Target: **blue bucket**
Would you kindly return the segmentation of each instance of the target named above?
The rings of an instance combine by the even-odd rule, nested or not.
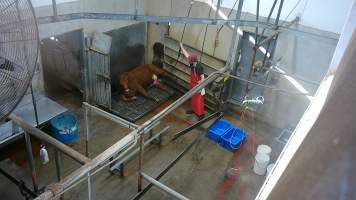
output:
[[[221,141],[220,145],[232,152],[238,149],[242,144],[246,142],[247,137],[247,133],[243,130],[239,128],[232,128],[231,130],[227,132],[221,137]]]
[[[222,119],[220,119],[211,126],[208,131],[208,138],[214,141],[219,143],[221,139],[221,138],[226,132],[230,131],[233,127],[231,123],[226,120]]]
[[[56,117],[51,120],[50,121],[53,137],[65,144],[68,144],[73,143],[77,141],[79,137],[77,125],[77,121],[76,116],[72,113],[66,113]]]

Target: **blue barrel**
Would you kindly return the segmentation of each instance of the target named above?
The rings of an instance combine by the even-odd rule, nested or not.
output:
[[[72,113],[66,113],[58,116],[54,118],[50,121],[53,137],[65,144],[68,144],[73,143],[77,141],[79,137],[77,125],[77,121],[76,116]]]

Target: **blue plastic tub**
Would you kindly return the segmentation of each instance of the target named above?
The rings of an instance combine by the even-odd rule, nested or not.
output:
[[[75,115],[71,113],[65,113],[54,118],[50,121],[51,129],[52,129],[53,137],[65,144],[68,144],[73,143],[77,141],[79,137],[77,125],[77,120]]]
[[[227,132],[233,128],[232,124],[229,122],[223,119],[221,119],[216,122],[209,128],[207,137],[212,140],[219,143],[221,139],[222,136]]]
[[[227,150],[232,151],[232,152],[236,150],[245,142],[247,137],[247,133],[244,131],[238,128],[232,128],[232,129],[222,136],[221,139],[220,145],[227,149]]]

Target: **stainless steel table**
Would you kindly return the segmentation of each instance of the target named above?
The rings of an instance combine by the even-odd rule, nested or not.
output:
[[[36,102],[39,123],[39,127],[40,126],[48,122],[53,118],[67,111],[67,109],[49,98],[45,96],[41,93],[36,93],[34,94]],[[12,120],[1,125],[0,126],[0,149],[9,144],[23,137],[23,130],[12,123]],[[13,112],[15,114],[23,118],[27,122],[35,127],[36,125],[35,111],[34,110],[32,101],[31,94],[26,94],[22,100]]]

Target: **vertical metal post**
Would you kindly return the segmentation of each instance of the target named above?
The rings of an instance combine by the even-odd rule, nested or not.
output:
[[[26,147],[27,153],[29,164],[29,166],[31,171],[31,175],[33,186],[33,190],[34,188],[35,193],[38,193],[39,189],[38,191],[37,176],[35,165],[32,149],[31,141],[29,133],[25,132],[24,132]]]
[[[278,25],[281,13],[284,1],[285,0],[281,0],[280,2],[278,11],[275,23],[276,28]]]
[[[88,107],[84,105],[84,117],[85,127],[86,139],[85,143],[86,141],[86,157],[89,157],[89,148],[90,132],[90,127],[89,116],[90,112],[89,114],[89,109]]]
[[[82,66],[81,64],[82,70],[82,79],[84,91],[84,95],[83,97],[84,101],[90,103],[90,71],[89,66],[90,58],[88,49],[90,44],[86,44],[89,43],[89,40],[86,40],[83,30],[81,32],[81,50]]]
[[[173,160],[160,172],[158,176],[156,176],[155,180],[160,180],[176,163],[183,158],[186,153],[188,153],[191,148],[198,142],[201,135],[196,138]],[[150,184],[145,187],[142,191],[138,193],[131,199],[136,200],[137,200],[141,198],[153,185],[151,182]]]
[[[242,10],[242,8],[244,0],[239,0],[239,2],[236,14],[235,20],[236,20],[234,25],[232,37],[227,58],[227,65],[230,69],[231,70],[233,64],[232,57],[234,55],[235,43],[236,43],[238,27],[240,23],[239,21],[241,16]]]
[[[262,66],[265,67],[267,58],[267,55],[269,51],[271,45],[271,41],[273,40],[269,40],[267,45],[266,52],[264,55],[263,62]],[[278,0],[274,0],[274,2],[272,6],[268,16],[267,19],[267,23],[269,23],[270,19],[275,7]],[[265,30],[264,28],[261,34],[261,41],[263,37],[262,37],[264,34]],[[281,8],[280,6],[279,13],[280,15],[280,10]],[[269,55],[272,57],[272,54]],[[256,42],[257,44],[257,41]]]
[[[139,4],[138,0],[135,0],[134,3],[134,19],[136,20],[137,19],[138,11],[138,4]]]
[[[54,147],[55,161],[56,169],[57,181],[60,181],[61,179],[61,169],[60,156],[60,152],[55,148]]]
[[[56,169],[57,181],[60,182],[62,178],[61,171],[61,164],[60,151],[57,150],[59,149],[54,148],[55,160]],[[63,193],[60,197],[61,200],[64,200],[64,195]]]
[[[144,132],[139,132],[141,133],[138,133],[140,137],[139,150],[138,169],[137,167],[138,179],[138,192],[141,192],[142,190],[142,173],[141,175],[142,167],[143,160],[144,148]]]
[[[264,55],[262,66],[265,67],[266,59],[267,59],[267,55],[269,51],[271,44],[271,42],[272,40],[268,42],[266,49],[266,53]]]
[[[281,0],[279,6],[277,15],[275,23],[275,29],[278,29],[278,25],[280,18],[281,13],[283,6],[284,0]],[[270,56],[273,57],[272,55],[274,54],[275,48],[273,48],[273,49]],[[278,33],[275,40],[277,41],[278,37]],[[270,40],[269,43],[271,42]]]
[[[216,8],[217,6],[215,14],[215,25],[218,18],[219,13],[221,5],[221,0],[218,0],[217,4]]]
[[[52,3],[53,15],[56,22],[58,18],[57,19],[58,15],[57,6],[56,0],[52,0]]]
[[[278,0],[274,0],[273,4],[270,10],[269,14],[267,18],[267,24],[269,22],[272,14],[276,5]]]
[[[90,172],[88,172],[87,175],[87,179],[88,193],[88,200],[92,200],[93,198],[92,190],[91,177]]]
[[[247,80],[250,81],[251,78],[253,73],[253,68],[256,57],[257,52],[258,48],[259,47],[254,46],[253,49],[252,57],[251,62],[249,67],[249,71],[248,78]],[[248,86],[249,88],[249,84],[247,81],[245,91],[245,95],[247,95],[249,91]]]
[[[278,0],[274,0],[273,4],[270,10],[269,14],[267,18],[267,23],[269,23],[270,19],[276,5]],[[265,63],[267,58],[267,55],[269,51],[271,41],[269,41],[267,45],[266,52],[265,56],[264,54],[263,65],[261,66],[265,67]],[[264,34],[265,30],[264,28],[261,34],[261,36],[265,35]],[[262,37],[261,37],[261,38],[262,41]],[[257,41],[256,42],[257,44]]]
[[[259,43],[258,42],[258,26],[259,18],[259,14],[260,0],[257,0],[256,13],[256,20],[257,24],[255,28],[255,44]]]
[[[233,29],[233,33],[230,46],[229,49],[227,60],[228,66],[229,64],[230,72],[228,73],[232,73],[232,69],[235,67],[238,67],[235,65],[239,62],[237,62],[239,53],[237,47],[235,52],[234,53],[234,49],[236,41],[239,22],[241,16],[243,4],[244,0],[239,0],[239,1],[236,13],[235,20],[236,20]],[[232,92],[232,82],[230,82],[230,86],[226,96],[229,96]],[[235,55],[235,57],[233,60],[233,55]]]
[[[36,100],[34,95],[32,83],[30,85],[30,89],[32,101],[33,106],[34,110],[35,118],[36,122],[36,126],[40,125],[39,124],[39,121],[37,107]]]
[[[90,108],[87,107],[89,106],[84,105],[84,119],[85,123],[86,141],[86,156],[89,157],[89,149],[90,131],[90,116],[89,118],[90,112]],[[87,175],[87,184],[88,196],[88,200],[92,200],[93,198],[92,186],[92,182],[90,172],[88,172]]]

